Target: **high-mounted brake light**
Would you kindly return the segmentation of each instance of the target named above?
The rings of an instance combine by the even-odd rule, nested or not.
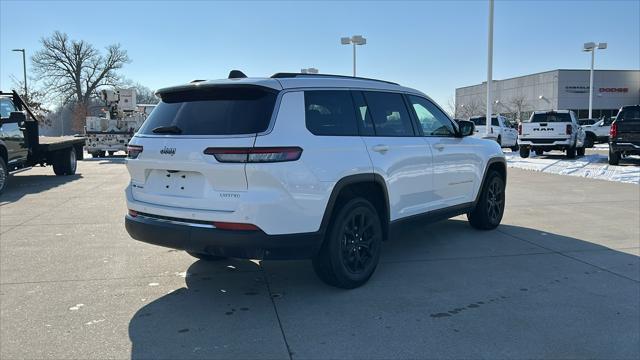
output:
[[[219,148],[211,147],[204,150],[204,154],[213,155],[218,162],[229,163],[267,163],[278,162],[295,161],[299,159],[303,150],[299,147],[272,147],[250,148]]]
[[[567,124],[566,129],[566,135],[571,135],[572,133],[572,126],[571,124]]]
[[[143,146],[135,145],[127,145],[127,158],[134,159],[136,159],[143,150]]]
[[[220,222],[215,221],[213,224],[217,229],[226,230],[252,231],[259,231],[260,229],[256,226],[252,224],[242,223]]]
[[[615,122],[611,124],[610,131],[610,138],[612,139],[617,137],[617,123]]]

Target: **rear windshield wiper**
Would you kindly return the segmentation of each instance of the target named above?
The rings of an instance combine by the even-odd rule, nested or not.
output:
[[[152,130],[153,133],[158,133],[177,134],[182,134],[182,130],[177,126],[173,125],[171,126],[163,126],[157,127]]]

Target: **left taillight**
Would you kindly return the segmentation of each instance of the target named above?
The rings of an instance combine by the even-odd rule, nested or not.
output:
[[[209,155],[213,155],[218,162],[225,163],[268,163],[294,161],[298,160],[302,153],[303,149],[299,147],[269,147],[247,148],[219,148],[211,147],[204,150],[204,154]]]
[[[136,159],[143,150],[143,146],[135,145],[127,145],[127,158],[132,159]]]

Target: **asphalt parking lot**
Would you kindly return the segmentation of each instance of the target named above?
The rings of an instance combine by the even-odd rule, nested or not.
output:
[[[182,252],[132,241],[124,230],[123,215],[126,210],[122,191],[129,179],[122,160],[92,159],[80,162],[77,176],[56,178],[50,168],[37,168],[12,176],[9,190],[0,199],[0,359],[23,358],[359,358],[364,359],[425,358],[640,358],[640,187],[636,185],[509,169],[506,214],[502,224],[496,231],[480,232],[472,229],[463,217],[429,225],[413,226],[398,233],[384,246],[382,261],[370,282],[361,288],[349,291],[334,289],[317,280],[308,261],[260,262],[231,260],[215,263],[199,261]]]

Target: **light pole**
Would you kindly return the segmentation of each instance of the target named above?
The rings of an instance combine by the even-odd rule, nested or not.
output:
[[[597,48],[603,50],[607,48],[607,43],[601,43],[587,42],[589,43],[584,43],[583,47],[583,51],[587,52],[591,52],[591,63],[590,74],[589,97],[589,114],[588,118],[591,119],[592,117],[593,93],[593,84],[594,70],[595,52]]]
[[[487,76],[487,81],[486,116],[485,137],[489,137],[490,130],[492,130],[491,126],[492,108],[493,103],[492,102],[492,71],[493,49],[493,29],[494,7],[494,0],[489,0],[489,8],[488,31],[488,53]]]
[[[27,86],[26,65],[26,54],[25,49],[14,49],[11,51],[18,52],[22,52],[23,64],[24,85],[24,90],[25,100],[26,102],[28,97]]]
[[[347,45],[352,44],[353,48],[353,77],[357,76],[356,75],[356,46],[359,45],[365,45],[367,41],[362,35],[354,35],[351,37],[342,37],[341,40],[341,44],[343,45]]]

